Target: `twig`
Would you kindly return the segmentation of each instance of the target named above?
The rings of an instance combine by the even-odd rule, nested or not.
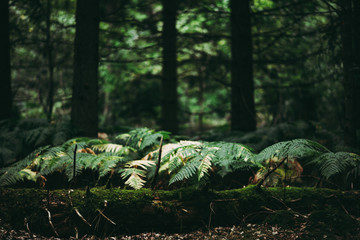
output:
[[[214,202],[211,202],[209,207],[210,209],[209,219],[208,226],[209,233],[210,233],[210,229],[211,225],[212,215],[213,213],[216,214],[213,208],[214,206]]]
[[[114,225],[116,225],[116,223],[114,222],[106,216],[104,215],[102,211],[98,209],[97,211],[107,220]]]
[[[73,164],[73,186],[75,186],[76,178],[76,155],[77,149],[77,145],[76,143],[74,151]]]
[[[68,191],[69,202],[70,200],[70,205],[73,206],[72,200],[70,194],[70,193],[74,191],[75,190],[71,189]]]
[[[51,227],[56,235],[57,236],[59,237],[59,235],[56,230],[53,224],[51,219],[51,215],[50,211],[46,208],[45,209],[46,212],[47,210],[49,223]]]
[[[152,189],[154,189],[156,184],[157,179],[160,166],[162,152],[163,140],[163,136],[161,136],[160,143],[159,154],[157,163],[154,177],[152,184]]]
[[[265,176],[257,183],[257,188],[260,188],[261,186],[269,175],[272,173],[284,163],[287,158],[283,158],[281,162],[275,167],[267,172]]]
[[[31,237],[33,237],[33,235],[31,231],[30,230],[28,222],[26,216],[24,219],[24,224],[27,230]]]
[[[89,227],[93,227],[92,226],[81,214],[77,208],[74,208],[74,210],[77,214],[83,221],[83,222],[89,226]]]

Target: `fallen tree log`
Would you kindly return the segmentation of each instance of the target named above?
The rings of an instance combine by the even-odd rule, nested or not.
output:
[[[284,192],[283,188],[258,188],[254,185],[246,188],[222,191],[200,190],[188,188],[169,191],[145,189],[135,190],[92,188],[88,194],[85,190],[77,189],[70,191],[65,189],[61,190],[53,190],[48,193],[46,190],[34,189],[22,189],[0,188],[0,219],[16,228],[24,228],[24,219],[26,219],[29,230],[49,236],[54,234],[54,230],[61,236],[72,236],[88,234],[106,235],[116,233],[135,233],[147,231],[174,232],[190,231],[199,228],[209,228],[217,226],[229,226],[246,222],[261,222],[278,211],[289,211],[294,216],[300,217],[315,211],[332,208],[344,212],[352,218],[360,217],[360,192],[352,191],[347,192],[327,189],[301,188],[290,187],[286,188],[286,198],[283,200]],[[53,227],[49,223],[48,212],[51,212]]]

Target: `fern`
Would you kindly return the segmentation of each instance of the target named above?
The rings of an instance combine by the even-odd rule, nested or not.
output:
[[[139,189],[143,187],[146,182],[147,181],[143,179],[146,178],[146,172],[145,170],[150,167],[155,165],[156,164],[152,161],[148,160],[135,160],[129,162],[125,164],[125,168],[120,170],[119,173],[121,173],[121,177],[124,179],[127,179],[125,183],[127,185],[135,189]]]
[[[214,146],[217,150],[214,157],[213,162],[214,165],[219,168],[217,173],[222,177],[234,171],[241,169],[248,169],[256,166],[254,159],[254,155],[251,151],[251,149],[241,144],[235,143],[220,142],[216,142],[209,145]]]
[[[260,163],[269,159],[276,157],[280,159],[285,157],[290,158],[295,158],[299,159],[308,158],[313,158],[319,156],[320,154],[330,152],[329,150],[320,144],[310,140],[302,139],[295,139],[295,140],[280,142],[270,146],[261,151],[256,157],[255,160]]]
[[[35,160],[37,155],[40,154],[47,149],[48,149],[48,145],[37,149],[22,160],[15,163],[7,167],[0,170],[0,186],[6,186],[15,184],[20,181],[26,180],[26,176],[21,172],[22,170],[27,168],[32,162],[35,157]]]
[[[118,144],[106,143],[104,144],[93,145],[92,148],[97,151],[102,152],[111,152],[116,153],[120,151],[123,147],[123,145]]]
[[[352,153],[344,152],[339,152],[335,153],[329,152],[331,153],[325,153],[321,155],[309,162],[309,164],[314,164],[318,168],[321,175],[328,179],[338,174],[345,172],[345,170],[348,170],[347,177],[354,174],[354,178],[360,177],[357,170],[360,165],[360,156],[356,154]]]
[[[146,149],[147,148],[157,146],[159,145],[159,140],[161,136],[165,139],[169,138],[169,132],[163,131],[156,132],[147,128],[138,128],[140,129],[135,129],[126,134],[122,134],[116,137],[117,140],[124,141],[126,146],[129,146],[138,150],[142,151]]]
[[[201,162],[197,160],[199,159],[194,159],[193,161],[189,161],[186,165],[185,163],[182,168],[170,179],[169,184],[170,185],[178,181],[183,181],[192,177],[197,171],[199,167],[200,163]]]

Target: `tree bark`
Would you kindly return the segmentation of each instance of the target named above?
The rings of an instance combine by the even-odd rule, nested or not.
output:
[[[73,86],[72,105],[71,122],[77,133],[84,136],[95,137],[97,136],[98,128],[98,64],[99,58],[98,54],[99,36],[99,0],[78,0],[76,10],[76,27],[75,42],[74,65],[74,77]]]
[[[355,102],[354,106],[358,106],[359,107],[355,107],[355,116],[356,140],[356,147],[360,148],[360,92],[360,23],[360,1],[358,0],[353,0],[353,17],[352,21],[353,31],[354,56],[355,54],[354,61],[354,62],[352,70],[352,74],[354,78],[354,91]]]
[[[0,116],[0,120],[10,119],[12,116],[12,102],[11,79],[11,73],[10,54],[10,50],[9,27],[9,0],[2,0],[0,3],[0,29],[2,30],[2,34],[0,34],[0,75],[1,79],[0,96],[1,107]]]
[[[256,123],[254,101],[253,64],[252,51],[251,19],[250,8],[250,0],[230,0],[231,17],[231,53],[232,57],[231,64],[231,129],[246,132],[256,130]]]
[[[163,10],[163,19],[162,42],[163,49],[162,56],[163,54],[162,71],[162,88],[161,92],[162,96],[161,106],[162,104],[161,115],[161,127],[165,130],[169,131],[173,133],[178,133],[178,105],[177,82],[177,49],[176,42],[177,32],[176,25],[177,5],[177,1],[162,0]]]
[[[50,122],[52,117],[53,106],[54,90],[54,79],[53,75],[54,71],[53,54],[52,50],[51,33],[51,20],[50,22],[51,16],[51,0],[47,0],[47,4],[46,23],[46,46],[47,50],[48,66],[48,81],[49,87],[48,92],[46,113],[48,122]]]
[[[355,87],[354,82],[354,78],[352,70],[354,58],[353,51],[352,19],[351,17],[352,13],[352,0],[341,0],[341,6],[342,6],[340,19],[342,22],[341,30],[342,48],[342,57],[344,77],[343,83],[344,89],[345,116],[344,121],[344,139],[345,143],[349,146],[355,146],[356,140],[356,131],[355,104],[354,91]]]

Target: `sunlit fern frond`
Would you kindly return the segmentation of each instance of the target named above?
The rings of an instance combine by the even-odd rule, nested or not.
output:
[[[151,167],[155,165],[155,162],[150,160],[135,160],[127,163],[126,163],[124,168],[119,171],[121,174],[122,179],[127,179],[125,183],[127,185],[135,189],[139,189],[143,187],[146,182],[145,177],[146,179],[147,172],[146,170]]]
[[[119,144],[107,143],[102,144],[92,145],[92,148],[97,151],[100,152],[112,152],[116,153],[120,151],[124,146]]]
[[[255,158],[258,163],[265,161],[274,157],[276,157],[280,159],[285,157],[292,158],[302,159],[309,158],[313,158],[318,156],[322,154],[322,153],[326,153],[331,152],[327,148],[316,142],[310,140],[304,139],[293,139],[295,140],[280,142],[272,145],[266,148],[259,153]]]

